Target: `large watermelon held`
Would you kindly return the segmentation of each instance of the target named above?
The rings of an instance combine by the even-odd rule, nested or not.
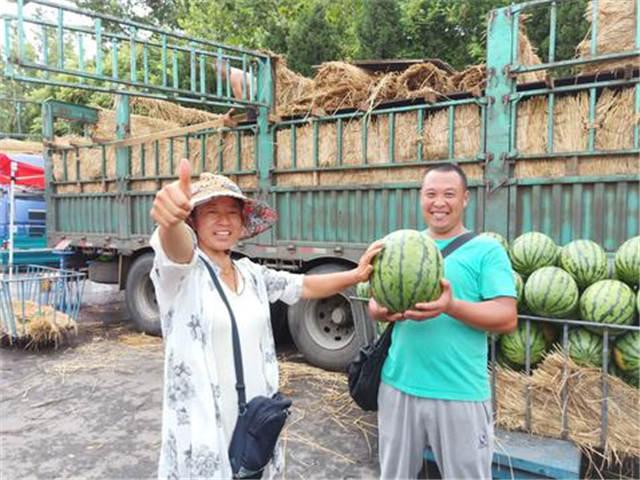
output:
[[[604,324],[617,325],[628,325],[632,323],[634,317],[636,305],[635,306],[636,298],[634,293],[629,286],[618,280],[601,280],[590,286],[584,291],[580,299],[580,313],[583,320]],[[603,331],[601,328],[590,328],[593,332],[602,335]],[[610,335],[617,335],[619,331],[610,330]]]
[[[484,232],[479,236],[485,236],[493,239],[497,241],[504,248],[507,253],[509,252],[509,245],[506,239],[501,235],[495,232],[493,232],[487,231],[489,232]]]
[[[578,365],[590,367],[602,367],[603,344],[602,337],[591,332],[584,328],[577,328],[569,331],[568,338],[568,347],[569,355]]]
[[[368,281],[364,281],[366,282],[361,282],[356,285],[356,297],[358,297],[364,299],[369,299],[371,295],[370,292],[370,282]]]
[[[559,266],[569,273],[576,281],[578,288],[582,290],[597,281],[607,278],[607,273],[608,262],[606,254],[603,248],[595,242],[588,240],[574,240],[560,249]]]
[[[526,322],[519,322],[517,328],[512,332],[500,336],[499,342],[501,355],[509,364],[521,367],[526,365],[526,348],[527,344],[526,329]],[[530,348],[530,365],[533,366],[542,359],[546,349],[545,340],[540,327],[537,323],[530,322],[529,340],[528,344]]]
[[[624,373],[626,376],[630,376],[636,378],[640,376],[640,331],[632,331],[621,336],[616,339],[613,350],[613,357],[616,364]]]
[[[616,253],[615,258],[615,270],[617,278],[622,281],[633,287],[638,286],[640,282],[640,236],[636,236],[628,240],[622,244]]]
[[[555,265],[558,256],[559,248],[551,238],[539,232],[529,232],[521,235],[514,240],[509,251],[513,267],[516,271],[526,278],[536,270],[543,267]]]
[[[579,292],[575,281],[568,273],[557,267],[548,266],[536,270],[527,280],[524,287],[524,295],[527,306],[534,314],[541,316],[555,318],[565,318],[575,310],[579,297]]]
[[[398,230],[386,236],[384,240],[384,248],[373,260],[373,271],[370,278],[371,294],[377,303],[387,308],[391,312],[402,312],[413,307],[416,303],[432,301],[438,298],[441,293],[441,286],[440,282],[444,274],[443,258],[435,242],[424,233],[413,230]]]

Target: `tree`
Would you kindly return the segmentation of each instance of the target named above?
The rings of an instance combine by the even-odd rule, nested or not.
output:
[[[288,43],[288,63],[294,69],[309,77],[313,74],[312,65],[319,64],[325,61],[338,59],[340,50],[338,39],[338,30],[328,21],[325,5],[321,2],[317,2],[303,14],[298,21],[292,27]]]
[[[364,0],[362,13],[359,18],[357,31],[359,43],[358,57],[372,59],[395,58],[403,46],[404,34],[400,20],[400,13],[397,0]]]

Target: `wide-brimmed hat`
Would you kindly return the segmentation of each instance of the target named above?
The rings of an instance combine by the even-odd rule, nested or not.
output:
[[[268,229],[276,222],[278,217],[276,211],[264,202],[250,198],[243,194],[239,187],[232,180],[225,176],[205,172],[200,175],[199,180],[193,183],[191,189],[192,196],[190,201],[192,208],[205,203],[217,197],[229,197],[238,199],[243,202],[243,232],[241,236],[242,239],[250,238],[263,232]]]

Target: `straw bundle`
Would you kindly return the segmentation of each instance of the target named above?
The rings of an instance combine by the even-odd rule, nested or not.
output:
[[[426,99],[428,101],[434,101],[437,95],[446,93],[453,90],[453,84],[451,78],[447,73],[430,62],[426,62],[411,66],[397,77],[397,98],[411,99],[416,98]]]
[[[483,63],[479,65],[474,65],[467,68],[463,72],[458,72],[452,76],[451,80],[453,85],[453,90],[461,92],[469,92],[476,96],[480,96],[482,91],[486,88],[486,67]]]
[[[621,90],[604,89],[597,102],[596,109],[596,122],[598,129],[596,133],[596,149],[601,150],[616,150],[626,148],[632,148],[634,140],[634,128],[640,121],[640,114],[635,112],[634,103],[634,88],[629,88]]]
[[[557,152],[569,152],[586,150],[588,146],[589,120],[589,97],[587,92],[582,92],[575,95],[567,95],[558,99],[555,105],[554,118],[554,150]]]
[[[343,62],[326,62],[320,67],[314,79],[313,104],[331,115],[340,109],[357,107],[368,98],[368,91],[376,78],[359,67]]]
[[[394,100],[398,98],[398,78],[400,74],[396,72],[392,72],[380,75],[379,75],[373,84],[371,85],[368,98],[359,108],[369,112],[375,108],[381,103]]]
[[[478,106],[472,105],[465,105],[454,109],[454,141],[453,158],[475,157],[480,149],[480,111]],[[442,109],[434,112],[430,112],[425,119],[423,136],[425,159],[430,160],[439,160],[449,158],[449,109]]]
[[[148,98],[132,96],[130,99],[130,105],[135,113],[147,117],[168,122],[182,126],[186,126],[213,120],[218,119],[220,115],[197,109],[184,107],[172,102]]]
[[[537,49],[533,47],[526,33],[526,27],[525,25],[527,17],[526,15],[522,15],[519,27],[518,44],[518,63],[527,66],[537,65],[542,63],[540,58],[537,54]],[[517,83],[526,83],[542,81],[545,79],[545,71],[536,71],[518,75]]]
[[[41,154],[43,150],[43,145],[39,142],[25,141],[7,138],[3,139],[0,139],[0,152],[7,153],[22,153]]]
[[[525,154],[532,154],[545,152],[547,144],[547,102],[546,97],[533,97],[517,105],[517,136],[516,147],[519,152]]]
[[[32,301],[25,300],[20,302],[12,302],[12,305],[16,323],[17,340],[21,343],[25,342],[25,348],[30,349],[36,349],[43,346],[51,345],[58,346],[67,334],[71,331],[77,332],[77,327],[76,322],[67,315],[62,312],[58,311],[49,305],[39,305]],[[9,332],[3,331],[0,334],[3,336],[7,336]]]
[[[306,113],[309,105],[299,103],[304,97],[308,97],[311,93],[314,87],[314,81],[296,73],[288,68],[284,56],[273,55],[276,82],[275,83],[276,87],[275,98],[276,114],[284,116],[287,115],[294,115],[298,113]]]
[[[635,49],[635,40],[637,28],[637,19],[638,13],[636,9],[637,2],[630,0],[598,0],[596,48],[596,55],[616,52],[629,51]],[[609,61],[596,64],[586,64],[581,67],[581,71],[586,74],[623,67],[629,65],[637,65],[637,58],[631,58]],[[591,57],[591,46],[592,30],[577,47],[577,57]],[[592,9],[593,3],[588,1],[584,17],[587,21],[591,22],[593,12]]]
[[[599,446],[602,396],[602,370],[577,366],[571,359],[567,359],[560,353],[556,352],[547,356],[540,366],[534,370],[531,376],[497,367],[496,399],[497,403],[497,424],[505,429],[525,429],[525,389],[529,388],[531,403],[531,431],[535,434],[560,438],[562,426],[562,389],[568,382],[568,438],[587,451],[594,451]],[[640,392],[614,376],[609,376],[607,445],[604,452],[610,459],[619,460],[621,456],[640,456],[640,418],[637,414],[640,404]],[[567,379],[563,379],[563,364],[567,361]]]
[[[130,135],[135,137],[178,127],[179,123],[173,120],[165,120],[134,114],[130,116]],[[116,114],[114,110],[98,109],[98,122],[93,125],[90,131],[90,135],[93,140],[98,142],[116,140]]]

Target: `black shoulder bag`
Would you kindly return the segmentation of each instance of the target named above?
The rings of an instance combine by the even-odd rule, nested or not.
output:
[[[289,414],[289,408],[293,402],[276,392],[272,397],[258,396],[252,399],[247,403],[246,399],[240,341],[235,317],[217,276],[207,261],[201,257],[207,269],[220,296],[227,307],[231,321],[235,371],[236,375],[236,387],[238,398],[238,419],[233,433],[228,452],[233,475],[233,478],[256,479],[261,478],[264,469],[273,456],[276,442]]]
[[[393,323],[391,323],[377,340],[361,348],[357,357],[348,367],[348,383],[350,395],[357,405],[366,411],[378,411],[378,405],[377,401],[382,369],[388,353],[392,337]],[[459,236],[440,252],[444,258],[476,236],[475,232],[468,232]]]

